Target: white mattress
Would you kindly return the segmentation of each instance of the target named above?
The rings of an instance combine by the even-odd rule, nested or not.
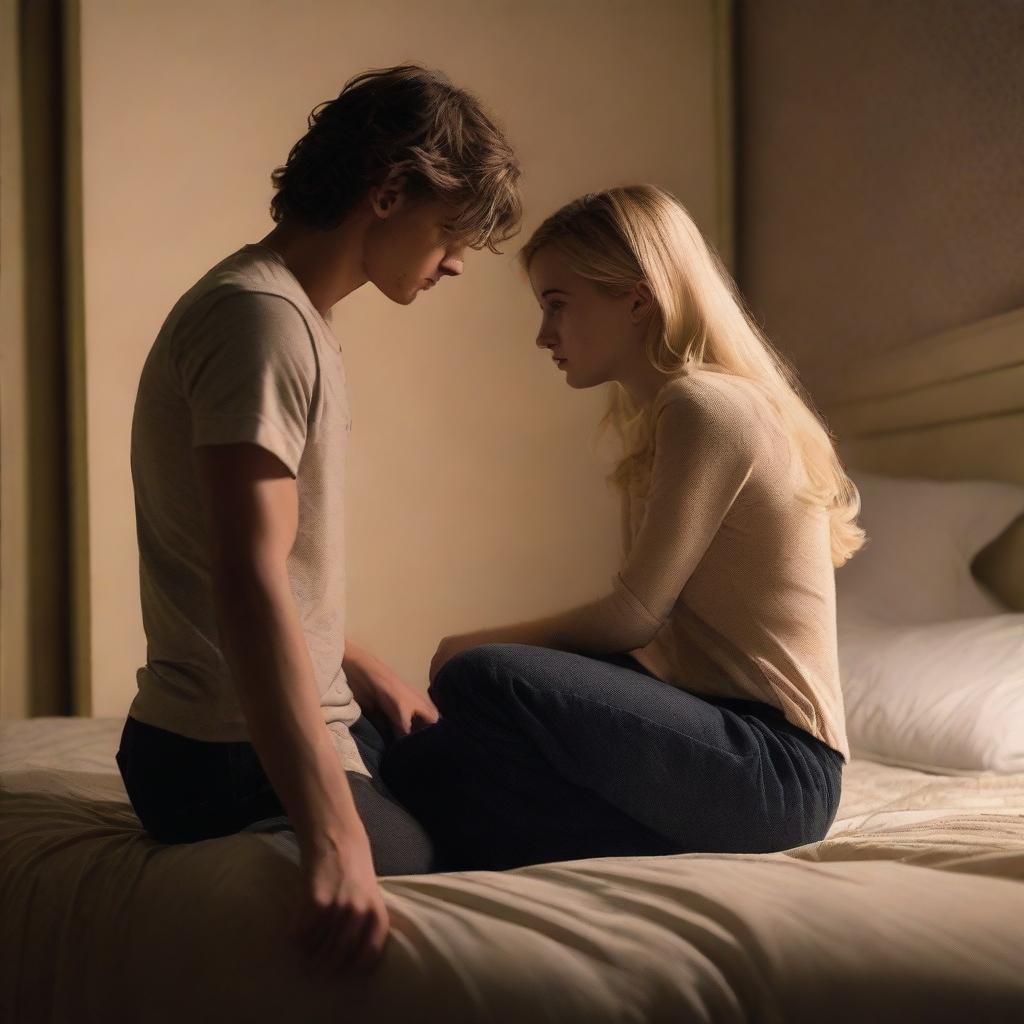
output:
[[[299,883],[292,834],[244,834],[169,848],[150,841],[133,816],[113,760],[122,721],[111,719],[37,719],[0,725],[0,1020],[7,1022],[319,1021],[574,1022],[922,1021],[1021,1021],[1024,1009],[1024,775],[941,776],[854,759],[845,770],[840,811],[826,840],[782,853],[593,859],[514,870],[382,878],[392,923],[391,937],[381,966],[368,978],[314,976],[283,936]]]

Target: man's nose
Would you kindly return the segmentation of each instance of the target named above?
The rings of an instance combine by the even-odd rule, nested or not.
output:
[[[447,258],[440,264],[440,271],[443,275],[452,276],[457,276],[463,273],[464,266],[462,258]]]

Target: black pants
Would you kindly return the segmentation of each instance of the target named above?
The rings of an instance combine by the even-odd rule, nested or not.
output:
[[[237,833],[263,820],[278,818],[275,828],[291,828],[285,810],[264,771],[254,747],[248,741],[214,742],[196,740],[126,717],[116,761],[131,803],[145,830],[152,838],[165,843],[185,843]],[[419,824],[393,796],[379,775],[380,759],[394,736],[383,720],[376,727],[365,712],[350,730],[372,778],[356,772],[346,772],[357,809],[367,831],[378,875],[424,873],[437,870],[432,842]]]
[[[504,869],[533,863],[614,855],[651,855],[702,852],[767,853],[822,840],[835,817],[841,793],[843,755],[785,718],[779,709],[758,701],[704,696],[661,682],[627,654],[596,658],[520,644],[490,644],[463,651],[444,666],[429,691],[442,716],[439,721],[390,745],[380,766],[386,783],[429,831],[445,869]]]

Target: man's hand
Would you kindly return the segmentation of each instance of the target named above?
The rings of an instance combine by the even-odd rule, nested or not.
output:
[[[406,736],[414,730],[436,722],[440,716],[438,710],[428,696],[408,685],[387,665],[350,641],[346,641],[346,654],[343,664],[357,702],[365,709],[385,716],[397,736]]]
[[[399,681],[391,687],[379,692],[379,710],[386,716],[397,736],[404,736],[416,729],[438,722],[439,711],[428,696]]]
[[[376,877],[369,844],[364,832],[362,837],[348,836],[337,842],[322,842],[302,849],[303,890],[291,927],[291,936],[310,957],[315,967],[330,972],[349,969],[364,972],[375,966],[383,952],[388,933],[390,921]]]
[[[297,917],[300,935],[316,950],[339,965],[366,967],[380,954],[389,923],[375,875],[368,838],[345,773],[323,720],[308,646],[294,600],[286,564],[296,536],[298,520],[297,483],[285,466],[270,452],[252,443],[197,446],[196,464],[209,535],[212,586],[222,647],[256,752],[295,829],[300,849],[304,894]]]

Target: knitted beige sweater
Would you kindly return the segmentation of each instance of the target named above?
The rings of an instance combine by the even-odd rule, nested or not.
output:
[[[627,651],[663,681],[698,694],[763,701],[780,709],[789,721],[850,758],[838,669],[834,569],[831,559],[829,520],[824,508],[812,509],[795,496],[804,476],[800,458],[791,458],[789,444],[770,404],[753,383],[734,375],[699,368],[665,382],[653,402],[655,445],[648,492],[623,495],[622,536],[625,559],[607,596],[546,620],[542,632],[555,647],[593,654]]]

